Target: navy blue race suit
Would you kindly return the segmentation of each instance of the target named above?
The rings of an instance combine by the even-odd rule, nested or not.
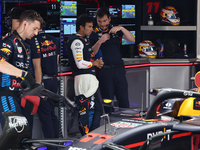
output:
[[[120,39],[123,35],[123,31],[118,31],[117,34],[110,34],[110,39],[106,41],[102,44],[101,45],[99,50],[101,50],[104,63],[104,66],[100,69],[98,71],[98,75],[97,75],[99,82],[100,89],[101,95],[103,99],[109,99],[113,100],[115,95],[118,101],[119,105],[119,107],[124,108],[128,108],[129,106],[128,93],[128,86],[126,78],[126,73],[121,56],[120,49]],[[102,35],[109,32],[109,30],[114,26],[110,25],[109,26],[106,30],[103,30],[97,26],[97,27],[94,28],[94,30],[90,36],[90,45],[92,46],[100,39]],[[104,107],[105,113],[109,113],[113,110],[112,109],[108,107]]]
[[[70,66],[71,66],[73,73],[75,77],[75,86],[76,101],[79,107],[78,109],[79,111],[79,128],[82,135],[83,135],[91,131],[100,126],[100,116],[102,115],[103,111],[102,106],[100,101],[96,90],[92,92],[93,93],[89,96],[85,96],[87,92],[83,92],[83,95],[78,92],[76,93],[76,90],[78,86],[79,88],[77,91],[79,90],[80,91],[84,90],[84,87],[87,87],[88,89],[92,88],[96,89],[95,88],[92,84],[90,87],[89,83],[94,84],[96,80],[98,83],[98,81],[95,76],[95,67],[92,66],[92,61],[94,61],[94,53],[92,49],[89,44],[89,40],[86,38],[79,35],[71,35],[67,42],[67,48]],[[94,80],[92,79],[95,78]],[[97,87],[98,89],[98,84]]]
[[[31,58],[33,59],[37,58],[41,58],[41,66],[43,78],[44,88],[49,90],[55,93],[57,93],[58,83],[57,77],[56,77],[58,73],[58,69],[57,58],[59,54],[59,44],[56,38],[48,34],[44,33],[44,31],[40,31],[37,36],[34,36],[31,40],[27,40],[27,41],[31,46]],[[54,106],[49,103],[50,102],[45,100],[40,103],[37,113],[41,123],[43,132],[45,138],[58,138],[59,136],[59,124],[56,114],[55,116]],[[57,148],[48,146],[46,146],[48,150],[53,150]]]
[[[29,71],[30,67],[30,46],[22,40],[22,39],[16,31],[14,31],[13,34],[3,39],[0,44],[0,61],[6,61],[18,68],[27,71]],[[19,77],[13,76],[6,74],[0,72],[0,100],[1,98],[0,107],[0,112],[4,112],[12,111],[21,113],[20,98],[18,94],[21,89],[20,84],[20,82],[23,80]],[[5,121],[5,120],[2,114],[0,113],[0,120],[2,128],[4,127]]]

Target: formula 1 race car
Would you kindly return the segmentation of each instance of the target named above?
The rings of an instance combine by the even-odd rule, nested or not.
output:
[[[138,150],[195,150],[199,149],[200,143],[200,98],[200,93],[195,91],[187,90],[181,90],[169,88],[155,88],[150,90],[150,93],[156,96],[146,113],[141,113],[139,109],[128,110],[120,109],[118,113],[114,112],[110,116],[106,114],[101,117],[105,119],[105,125],[102,126],[90,132],[86,135],[76,140],[72,139],[30,139],[27,122],[24,116],[17,113],[9,112],[3,114],[6,120],[6,124],[0,137],[0,150],[9,149],[23,149],[34,150],[33,143],[43,143],[63,148],[63,150],[107,150],[111,149],[116,150],[125,150],[129,149]],[[120,120],[110,122],[110,118],[115,118],[119,114],[124,117]],[[44,95],[49,93],[46,90],[43,94]],[[38,92],[28,93],[33,95]],[[9,144],[10,140],[14,143]],[[73,101],[72,104],[67,102],[68,104],[73,105]],[[66,145],[62,145],[64,141]]]
[[[128,115],[122,111],[121,112],[126,119],[122,119],[118,121],[112,122],[110,123],[108,119],[108,123],[91,132],[79,139],[74,142],[63,150],[93,150],[116,149],[120,150],[124,149],[145,150],[151,150],[155,149],[164,150],[170,149],[171,150],[194,150],[198,149],[200,141],[200,117],[198,117],[200,113],[200,100],[193,97],[200,97],[200,93],[192,91],[172,89],[170,88],[162,88],[160,89],[151,89],[149,93],[156,95],[154,100],[147,112],[144,118],[133,118]],[[108,118],[108,115],[103,116]],[[135,115],[140,113],[138,111]],[[186,98],[191,97],[193,98]]]

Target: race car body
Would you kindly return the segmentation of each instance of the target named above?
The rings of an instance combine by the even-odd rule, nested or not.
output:
[[[199,145],[199,140],[195,139],[197,141],[194,141],[194,135],[196,138],[196,133],[188,130],[183,130],[183,127],[180,131],[177,126],[175,130],[174,127],[176,125],[182,124],[182,120],[191,120],[191,116],[178,116],[178,112],[180,107],[186,98],[192,96],[196,97],[200,97],[200,93],[191,91],[173,89],[167,88],[161,89],[152,89],[151,93],[157,94],[157,95],[152,103],[145,116],[145,118],[132,118],[132,116],[127,116],[123,114],[125,119],[108,123],[89,133],[71,144],[63,150],[93,150],[116,149],[114,148],[108,148],[110,143],[114,144],[117,148],[118,145],[123,146],[124,149],[129,148],[127,149],[139,150],[145,143],[147,150],[147,147],[152,147],[149,149],[155,149],[164,150],[166,149],[175,150],[179,149],[184,150],[189,150],[195,145]],[[153,138],[157,135],[162,135],[152,146],[152,142],[148,140]],[[196,127],[200,130],[200,126]],[[192,98],[191,101],[195,101]],[[179,97],[178,99],[174,97]]]
[[[127,150],[129,149],[138,150],[197,150],[200,145],[200,116],[199,118],[200,111],[199,107],[200,101],[200,93],[192,91],[167,88],[155,89],[157,88],[149,90],[151,94],[155,94],[156,96],[150,107],[148,109],[146,113],[140,112],[139,109],[133,109],[133,111],[119,110],[119,113],[114,113],[110,116],[106,114],[102,116],[106,123],[100,127],[87,134],[79,139],[30,139],[27,121],[24,117],[17,113],[12,112],[12,113],[7,112],[3,114],[7,121],[0,138],[0,149],[14,149],[18,150],[27,149],[32,150],[38,148],[33,148],[32,143],[41,143],[63,148],[63,150],[107,150],[111,149],[116,150]],[[63,98],[52,94],[51,92],[44,90],[41,92],[35,91],[23,95],[40,95],[54,97],[57,99]],[[11,141],[13,137],[18,140],[12,145],[3,141]],[[188,112],[183,109],[187,106],[192,107],[188,116]],[[73,107],[75,107],[71,101],[65,102]],[[115,118],[121,118],[117,122]],[[110,117],[112,121],[110,123]]]

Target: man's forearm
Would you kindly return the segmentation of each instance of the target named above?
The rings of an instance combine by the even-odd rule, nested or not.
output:
[[[95,56],[99,50],[100,47],[102,43],[101,43],[99,39],[92,47],[94,54]]]
[[[33,64],[35,72],[35,78],[36,82],[41,83],[42,81],[42,75],[41,62],[41,58],[35,58],[37,59],[32,59]]]
[[[135,37],[133,36],[131,32],[124,28],[122,28],[122,30],[120,31],[122,31],[124,35],[123,34],[123,38],[131,42],[134,42],[135,41]]]
[[[22,70],[12,65],[6,61],[0,61],[0,72],[10,75],[15,76],[21,77],[22,73]]]

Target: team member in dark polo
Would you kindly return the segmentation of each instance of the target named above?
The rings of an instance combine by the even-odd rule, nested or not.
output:
[[[57,94],[58,84],[57,76],[58,72],[58,68],[59,48],[60,50],[58,40],[54,37],[50,35],[45,33],[42,29],[43,25],[42,25],[38,35],[29,40],[25,41],[28,42],[31,46],[31,55],[33,66],[33,70],[36,81],[36,82],[40,83],[44,82],[44,88],[49,90]],[[39,118],[42,125],[42,128],[43,134],[45,138],[58,138],[59,136],[59,123],[56,115],[55,114],[55,106],[51,105],[49,101],[41,101],[37,113]],[[57,148],[52,146],[47,146],[47,150],[57,150]]]
[[[108,9],[106,8],[101,8],[97,11],[96,16],[98,26],[94,28],[94,30],[90,36],[90,43],[95,54],[100,50],[102,53],[102,58],[104,62],[105,63],[103,68],[98,70],[99,71],[98,76],[101,95],[103,99],[114,99],[115,95],[119,103],[119,107],[124,108],[128,108],[129,106],[128,93],[128,86],[125,74],[126,74],[121,56],[120,51],[120,43],[119,38],[122,37],[127,40],[130,41],[134,41],[135,39],[133,35],[128,30],[121,26],[114,26],[110,24],[111,20],[110,14]],[[104,107],[106,113],[108,113],[112,111],[109,107]]]

